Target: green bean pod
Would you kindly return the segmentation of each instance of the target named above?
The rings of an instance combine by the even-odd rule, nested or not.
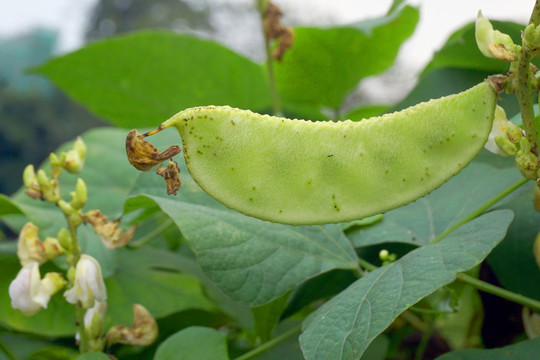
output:
[[[425,102],[397,112],[359,121],[317,122],[290,119],[258,114],[225,106],[210,106],[191,108],[178,113],[162,124],[160,128],[175,126],[181,135],[185,159],[190,173],[204,191],[227,206],[247,215],[266,220],[289,224],[314,224],[333,223],[359,219],[386,211],[404,205],[425,195],[437,188],[467,165],[483,147],[491,130],[496,103],[496,92],[489,83],[484,82],[464,92]]]

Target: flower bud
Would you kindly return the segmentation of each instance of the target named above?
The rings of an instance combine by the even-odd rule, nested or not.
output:
[[[50,179],[47,175],[43,169],[38,170],[36,178],[41,190],[44,199],[49,202],[55,203],[61,199],[59,187],[57,182]]]
[[[510,36],[494,29],[490,21],[482,15],[481,11],[479,11],[476,22],[475,35],[478,48],[484,56],[491,58],[495,58],[507,61],[515,61],[517,58],[517,48]]]
[[[75,191],[70,193],[72,200],[70,203],[73,209],[78,210],[82,208],[86,203],[88,199],[87,194],[87,190],[85,182],[80,178],[78,178],[77,181]]]
[[[72,287],[64,293],[64,296],[69,303],[76,304],[79,300],[83,307],[87,309],[93,307],[96,301],[105,301],[107,298],[106,290],[102,275],[101,269],[99,263],[91,256],[83,254],[76,265],[74,283]]]
[[[533,254],[536,262],[539,268],[540,268],[540,233],[538,233],[535,239],[535,241],[533,245]],[[538,189],[538,186],[535,187]]]
[[[88,344],[88,351],[102,351],[106,340],[102,336],[106,310],[107,306],[106,302],[99,301],[95,301],[95,305],[91,308],[87,310],[84,316],[84,327]],[[80,338],[79,332],[77,332],[75,337],[78,341]]]
[[[530,339],[536,338],[536,337],[540,336],[540,314],[532,311],[528,308],[524,307],[522,310],[522,317],[523,325],[525,332]]]
[[[32,164],[26,166],[23,172],[23,182],[26,189],[26,194],[31,197],[35,199],[41,199],[43,195],[39,184],[37,178],[34,167]]]
[[[83,141],[79,136],[74,143],[73,149],[68,151],[65,155],[65,160],[63,165],[66,170],[71,173],[78,173],[83,169],[86,153],[87,151],[86,146]]]
[[[106,338],[109,346],[117,343],[130,345],[147,346],[153,343],[157,339],[158,333],[158,327],[155,320],[145,307],[138,304],[134,304],[133,307],[134,316],[133,327],[127,327],[124,325],[119,325],[111,328],[108,332]]]
[[[515,155],[517,151],[516,145],[523,136],[522,130],[516,125],[507,119],[504,109],[498,105],[495,111],[495,115],[491,131],[484,147],[491,152],[502,156]]]
[[[71,251],[72,241],[71,237],[67,230],[63,228],[58,232],[57,237],[58,241],[61,247],[64,249]]]
[[[538,158],[531,151],[531,146],[527,138],[524,137],[520,139],[520,147],[516,154],[515,161],[517,167],[520,171],[523,176],[528,179],[536,180],[538,177],[537,173],[539,169],[538,166]]]
[[[11,300],[11,304],[12,308],[21,310],[25,316],[30,316],[35,314],[42,308],[47,308],[50,297],[65,285],[65,280],[57,273],[48,273],[43,280],[40,278],[39,266],[37,262],[30,262],[21,269],[16,277],[11,283],[9,287],[9,293]]]

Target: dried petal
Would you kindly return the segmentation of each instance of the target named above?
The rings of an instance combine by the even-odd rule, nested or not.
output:
[[[98,210],[92,210],[84,215],[84,220],[92,225],[97,234],[101,237],[103,244],[109,249],[115,249],[126,245],[131,239],[135,233],[136,229],[136,225],[132,225],[126,232],[124,228],[118,228],[120,221],[107,221],[107,217]]]
[[[133,130],[128,133],[126,140],[126,152],[130,163],[139,170],[146,171],[158,164],[177,155],[180,151],[179,146],[172,146],[160,153],[155,147],[144,139],[145,135],[143,134],[139,134],[137,130]]]
[[[156,171],[158,175],[162,176],[166,182],[167,186],[167,194],[169,195],[173,194],[176,195],[181,186],[181,181],[179,175],[180,169],[176,161],[169,160],[168,167],[159,166]]]
[[[141,346],[147,346],[153,343],[157,339],[158,333],[158,327],[155,320],[145,307],[135,303],[133,306],[134,319],[132,327],[127,327],[124,325],[119,325],[111,328],[107,334],[107,342],[109,346],[117,343]]]

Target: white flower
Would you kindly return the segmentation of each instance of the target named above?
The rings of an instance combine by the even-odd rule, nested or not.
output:
[[[476,22],[475,31],[475,36],[478,48],[484,56],[491,58],[496,58],[509,61],[513,61],[517,58],[515,54],[516,46],[510,36],[494,29],[490,21],[482,15],[482,11],[479,11]]]
[[[30,316],[35,314],[42,308],[47,308],[50,297],[66,284],[59,273],[48,273],[43,280],[41,279],[38,262],[34,261],[26,264],[19,272],[15,279],[11,283],[9,287],[9,293],[11,300],[11,306],[22,311],[24,315]]]
[[[492,128],[484,148],[493,153],[504,156],[511,155],[515,155],[517,149],[515,144],[519,142],[520,139],[523,135],[523,131],[517,126],[507,119],[504,109],[497,105]]]
[[[96,259],[88,255],[83,254],[76,265],[75,275],[75,279],[73,287],[65,292],[64,296],[69,303],[76,304],[78,300],[81,302],[83,307],[87,309],[94,307],[95,300],[104,302],[107,298],[106,290],[100,266]]]

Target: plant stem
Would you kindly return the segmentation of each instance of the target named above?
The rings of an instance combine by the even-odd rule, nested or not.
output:
[[[246,353],[236,358],[235,360],[246,360],[254,357],[264,352],[286,340],[291,337],[300,332],[301,328],[301,324],[266,342]]]
[[[530,68],[531,54],[527,46],[522,46],[518,59],[517,76],[517,84],[515,92],[520,108],[523,125],[528,139],[531,145],[532,151],[536,153],[538,150],[537,130],[535,124],[535,119],[531,91],[531,83]]]
[[[75,304],[76,316],[76,323],[78,328],[79,338],[79,349],[80,353],[84,353],[88,351],[88,342],[84,321],[85,310],[79,302]],[[67,216],[66,218],[68,225],[72,242],[71,243],[72,255],[71,259],[70,268],[75,268],[81,256],[81,250],[78,242],[77,235],[77,225],[73,224]],[[71,282],[70,287],[75,286]]]
[[[529,180],[525,178],[521,178],[513,184],[506,189],[501,192],[478,208],[453,226],[438,236],[430,242],[430,244],[437,243],[449,234],[464,224],[470,221],[479,216],[492,206],[505,197],[526,183]]]
[[[531,78],[530,63],[533,49],[530,49],[524,40],[517,61],[517,85],[515,88],[515,92],[520,108],[523,125],[527,138],[530,142],[533,153],[538,154],[538,131],[536,127],[531,90]],[[538,25],[540,22],[540,0],[536,0],[529,22],[531,24]]]
[[[535,5],[531,14],[531,16],[529,22],[530,23],[537,25],[540,24],[540,0],[536,0],[535,3]]]
[[[470,285],[482,291],[486,292],[522,305],[537,311],[540,311],[540,301],[527,297],[491,284],[478,279],[471,276],[465,273],[461,273],[457,275],[457,280]]]
[[[1,351],[5,354],[8,359],[13,360],[17,360],[17,358],[13,352],[6,346],[4,342],[0,339],[0,351]]]
[[[275,79],[274,69],[273,67],[274,61],[270,45],[270,39],[267,38],[266,32],[264,28],[264,21],[265,17],[266,9],[268,5],[268,1],[259,1],[258,6],[261,19],[262,28],[264,40],[266,57],[266,65],[269,84],[269,87],[272,104],[272,111],[273,115],[278,116],[282,114],[280,101]]]

